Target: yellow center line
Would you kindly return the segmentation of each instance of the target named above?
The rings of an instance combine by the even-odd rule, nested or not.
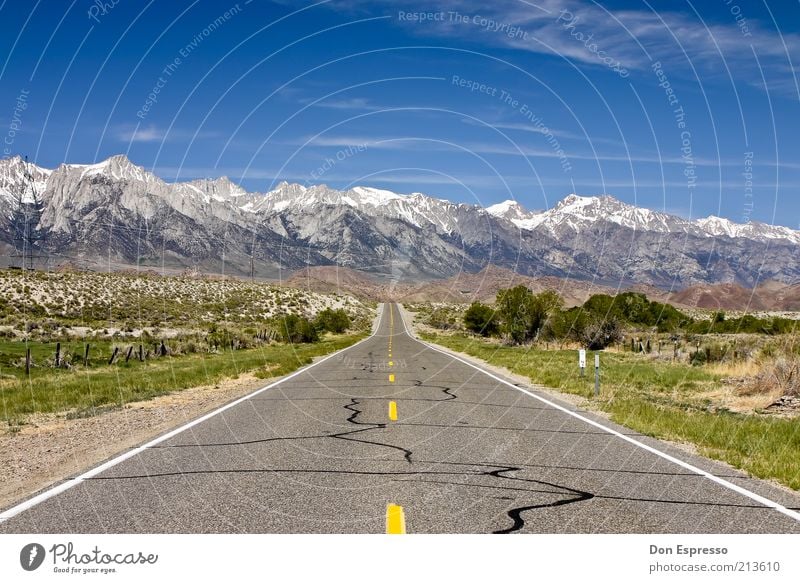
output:
[[[397,411],[397,405],[395,401],[390,401],[389,404],[389,419],[392,421],[397,421],[398,416]]]
[[[395,383],[395,376],[392,372],[392,374],[389,374],[389,382],[393,383],[394,381]]]
[[[406,528],[404,512],[402,507],[391,503],[387,505],[386,514],[386,534],[406,534]]]

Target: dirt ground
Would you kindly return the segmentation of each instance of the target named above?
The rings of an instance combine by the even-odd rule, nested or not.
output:
[[[211,386],[201,386],[173,393],[146,401],[131,403],[122,408],[105,412],[89,418],[67,419],[64,414],[35,416],[19,432],[0,434],[0,508],[6,508],[53,484],[84,471],[115,455],[190,421],[224,404],[279,379],[259,379],[250,374],[243,374],[235,379],[230,379]]]

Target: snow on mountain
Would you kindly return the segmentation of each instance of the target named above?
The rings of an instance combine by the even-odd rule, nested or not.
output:
[[[639,231],[663,233],[687,233],[704,237],[719,237],[742,238],[759,241],[787,240],[800,245],[800,232],[784,227],[755,222],[741,224],[722,218],[711,216],[703,219],[691,220],[627,204],[608,195],[584,196],[569,194],[551,209],[542,213],[530,213],[512,200],[488,207],[486,211],[499,218],[506,218],[521,229],[534,230],[541,227],[556,235],[563,230],[578,232],[598,222],[606,221]]]
[[[251,267],[271,277],[285,270],[310,265],[341,265],[385,274],[432,277],[452,275],[456,270],[477,271],[488,263],[516,269],[522,273],[666,285],[729,282],[751,285],[764,278],[798,282],[800,276],[799,231],[753,222],[741,225],[719,217],[691,220],[626,204],[610,196],[568,196],[546,211],[529,211],[513,200],[486,207],[455,203],[420,193],[404,194],[363,186],[339,190],[323,185],[307,186],[283,182],[266,194],[249,193],[225,177],[169,183],[119,155],[92,165],[62,165],[52,172],[16,158],[0,160],[0,214],[7,215],[20,196],[31,197],[35,190],[44,208],[37,227],[47,234],[42,250],[59,256],[139,265],[142,261],[179,267],[203,265],[208,269],[248,273]],[[13,246],[15,241],[8,230],[0,229],[0,245]]]
[[[719,236],[736,237],[762,241],[786,239],[800,245],[800,231],[795,231],[783,226],[767,224],[753,221],[742,224],[712,215],[706,218],[697,220],[694,224],[711,236]]]
[[[671,215],[626,204],[608,195],[594,196],[580,196],[576,194],[570,194],[558,203],[551,209],[542,213],[530,227],[542,225],[553,233],[559,228],[567,228],[577,231],[589,225],[599,221],[608,221],[629,228],[637,230],[645,230],[665,233],[670,232],[681,231],[680,219]]]
[[[0,198],[13,205],[21,198],[23,202],[28,203],[33,201],[34,193],[39,197],[45,189],[48,179],[52,171],[23,160],[19,155],[0,161]]]
[[[354,188],[350,191],[359,197],[361,204],[367,204],[377,206],[384,204],[392,200],[396,200],[402,197],[400,195],[391,191],[368,187],[359,187]]]
[[[785,240],[800,245],[800,232],[785,227],[753,222],[742,224],[714,216],[697,220],[690,220],[624,203],[608,195],[588,196],[570,194],[546,211],[529,211],[516,201],[508,200],[485,208],[455,203],[420,193],[400,194],[388,190],[359,186],[346,190],[337,190],[324,185],[306,186],[284,182],[265,194],[249,193],[226,177],[168,183],[119,154],[96,164],[64,164],[55,172],[25,162],[19,156],[0,161],[0,198],[12,203],[20,193],[30,199],[34,190],[41,195],[48,189],[57,193],[59,201],[67,201],[76,184],[101,176],[113,181],[125,182],[161,197],[174,208],[198,217],[216,207],[242,211],[245,216],[269,217],[287,212],[312,213],[326,206],[348,206],[366,215],[401,220],[422,229],[430,227],[448,234],[460,232],[459,221],[480,212],[508,222],[525,231],[544,229],[553,236],[582,231],[600,222],[613,223],[635,230],[662,233],[685,233],[697,236],[741,238],[758,241]]]
[[[269,216],[289,210],[307,212],[325,205],[345,205],[358,210],[370,216],[381,216],[403,220],[418,227],[432,225],[446,232],[451,232],[457,228],[457,219],[453,211],[460,206],[449,201],[433,198],[420,193],[405,195],[370,187],[355,187],[349,190],[339,191],[324,185],[317,185],[309,187],[282,182],[274,190],[247,202],[243,209]]]
[[[133,164],[125,155],[115,155],[101,162],[93,164],[71,164],[65,165],[71,169],[76,169],[80,170],[82,179],[87,177],[101,175],[120,181],[132,181],[148,183],[159,183],[163,181],[153,174],[147,171],[143,167]]]
[[[491,215],[500,218],[504,218],[513,221],[523,221],[531,218],[538,213],[526,210],[521,204],[513,200],[506,200],[502,202],[485,208],[484,210]]]
[[[186,182],[181,182],[173,183],[173,188],[192,198],[199,200],[204,204],[209,204],[213,201],[218,202],[226,202],[248,196],[248,192],[240,186],[231,181],[228,177],[224,176],[216,179],[199,179]]]

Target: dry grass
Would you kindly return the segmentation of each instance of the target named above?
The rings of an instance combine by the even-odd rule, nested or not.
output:
[[[781,356],[763,364],[760,371],[745,381],[739,389],[739,394],[743,396],[758,395],[765,395],[775,393],[779,396],[800,396],[800,358],[793,356]]]
[[[755,377],[762,369],[762,364],[752,359],[747,360],[727,361],[707,365],[707,370],[717,375],[724,377],[731,377],[735,378],[742,377]]]
[[[796,410],[764,415],[764,408],[776,400],[790,382],[797,382],[797,356],[792,366],[787,356],[782,364],[778,358],[763,359],[761,392],[746,394],[741,388],[747,380],[741,378],[737,381],[713,372],[711,366],[694,366],[681,362],[666,362],[629,352],[603,353],[603,378],[600,397],[593,397],[592,374],[583,379],[578,376],[574,351],[542,350],[538,348],[501,346],[463,335],[421,334],[423,338],[525,376],[537,383],[586,398],[585,403],[610,415],[613,421],[650,436],[695,445],[701,454],[725,461],[758,477],[777,480],[793,489],[800,490],[800,434]],[[719,365],[725,373],[753,370],[746,365]],[[777,374],[781,382],[769,380]]]

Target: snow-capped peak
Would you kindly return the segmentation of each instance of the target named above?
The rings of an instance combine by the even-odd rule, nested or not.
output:
[[[506,200],[504,201],[485,208],[486,212],[493,216],[511,219],[514,218],[521,218],[526,212],[524,208],[516,201],[512,200]]]
[[[625,227],[637,230],[647,230],[659,232],[669,232],[675,229],[680,219],[667,214],[627,204],[609,195],[585,196],[570,194],[541,216],[537,224],[545,224],[552,232],[559,227],[567,227],[573,230],[577,231],[586,226],[601,221],[606,221],[618,224]]]
[[[119,154],[98,163],[90,164],[70,164],[65,166],[71,169],[77,169],[81,171],[81,179],[92,176],[101,175],[117,180],[128,181],[136,181],[148,183],[153,182],[162,182],[160,179],[140,166],[135,165],[124,155]]]
[[[487,213],[495,217],[508,220],[518,227],[525,230],[530,230],[536,227],[541,221],[542,212],[536,211],[529,211],[522,206],[519,202],[512,200],[507,200],[490,206],[484,209]]]
[[[27,161],[20,156],[14,156],[0,161],[0,197],[16,201],[20,200],[25,203],[31,202],[45,190],[48,179],[52,171]]]
[[[247,196],[249,193],[240,186],[236,184],[224,175],[223,177],[212,179],[207,178],[175,183],[175,187],[188,194],[193,198],[199,198],[203,203],[207,204],[212,201],[223,202]]]
[[[521,219],[507,215],[515,212],[514,201],[507,201],[486,209],[490,214],[510,220],[521,229],[532,230],[542,226],[555,235],[564,230],[578,232],[600,222],[615,223],[624,227],[640,231],[663,233],[688,233],[703,237],[737,237],[763,241],[781,239],[800,244],[800,232],[785,227],[753,222],[742,224],[712,215],[703,219],[691,220],[625,203],[609,195],[585,196],[569,194],[548,211]]]
[[[611,223],[641,232],[683,233],[701,237],[730,237],[760,241],[787,240],[800,245],[800,231],[753,221],[743,224],[715,216],[692,220],[628,204],[606,194],[591,196],[569,194],[547,211],[529,211],[513,198],[484,208],[455,203],[420,193],[404,194],[367,186],[356,186],[347,190],[337,190],[324,185],[305,186],[300,184],[283,182],[266,194],[250,194],[226,177],[169,183],[133,163],[125,155],[117,155],[99,163],[84,165],[62,164],[56,173],[27,162],[18,156],[0,161],[0,199],[12,202],[33,200],[34,194],[77,192],[62,186],[97,176],[137,185],[134,201],[141,201],[141,191],[162,198],[175,208],[187,211],[194,207],[199,216],[225,208],[227,213],[233,208],[267,217],[279,213],[296,213],[304,215],[331,211],[331,207],[346,207],[365,215],[403,221],[419,228],[431,228],[448,233],[456,233],[471,224],[476,212],[484,221],[490,216],[527,231],[545,229],[556,237],[572,235],[599,225],[606,230]]]
[[[735,237],[758,240],[786,239],[800,245],[800,232],[778,225],[769,225],[764,223],[753,221],[745,223],[736,223],[727,219],[712,215],[705,218],[694,221],[697,226],[709,236],[720,236]]]
[[[712,235],[719,236],[736,236],[736,227],[742,225],[736,225],[730,220],[712,215],[711,216],[698,220],[694,222],[705,231]]]
[[[361,203],[376,206],[384,204],[391,200],[395,200],[402,197],[402,195],[386,190],[370,187],[357,186],[351,189],[351,192],[356,194],[359,198]]]

